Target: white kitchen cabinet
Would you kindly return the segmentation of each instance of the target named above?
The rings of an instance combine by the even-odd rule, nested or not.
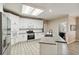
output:
[[[39,33],[35,33],[35,39],[39,39],[40,38]]]
[[[44,37],[43,33],[35,33],[35,39],[42,39],[40,38]]]
[[[11,39],[11,45],[13,45],[20,42],[27,41],[27,34],[22,34],[17,36],[19,37],[16,39]]]
[[[13,45],[17,43],[18,41],[19,28],[19,21],[20,17],[13,14],[7,13],[6,14],[11,21],[11,45]]]
[[[56,36],[57,37],[47,37],[41,38],[40,43],[39,41],[40,47],[40,54],[43,55],[69,55],[70,52],[67,44],[66,41],[61,38]]]
[[[39,43],[40,45],[40,55],[57,55],[57,45],[55,41],[56,41],[56,38],[54,37],[42,37]]]
[[[50,44],[44,44],[40,43],[40,55],[57,55],[57,45],[52,44],[48,43]]]
[[[20,28],[41,28],[42,30],[43,26],[43,20],[40,20],[36,19],[38,20],[34,19],[24,18],[20,18],[22,19],[19,21]]]
[[[23,40],[22,38],[21,40],[23,41],[27,41],[27,34],[26,34],[22,35]]]
[[[4,53],[2,54],[5,55],[10,55],[11,53],[11,45],[9,45],[6,49]]]
[[[27,34],[20,34],[19,37],[20,38],[16,41],[20,42],[27,41]]]
[[[14,43],[15,40],[11,38],[11,45],[14,45],[15,41]]]
[[[51,44],[49,43],[50,44],[44,43],[40,43],[40,54],[43,55],[68,55],[69,54],[69,50],[67,44],[65,43],[56,43],[56,45]]]

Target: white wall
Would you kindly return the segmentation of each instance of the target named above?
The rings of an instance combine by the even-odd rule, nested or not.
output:
[[[59,19],[53,20],[49,22],[49,29],[52,29],[53,33],[53,36],[58,36],[59,30],[59,24],[63,22],[66,22],[67,18],[63,18]]]
[[[59,24],[59,32],[61,32],[66,33],[67,31],[67,22],[63,22]]]
[[[76,31],[71,31],[70,29],[70,25],[76,25],[76,18],[73,16],[68,16],[68,17],[60,19],[55,20],[51,20],[48,25],[49,30],[50,29],[52,29],[53,33],[53,36],[58,36],[59,28],[59,24],[64,23],[62,22],[67,22],[66,26],[67,24],[67,26],[66,30],[67,28],[66,35],[66,40],[68,44],[73,43],[75,40],[76,42]]]
[[[70,25],[76,25],[76,20],[74,16],[70,16],[68,17],[67,26],[68,26],[67,29],[68,29],[66,37],[68,39],[66,39],[68,43],[69,44],[74,42],[75,40],[76,42],[76,31],[71,31],[70,29]]]
[[[71,16],[68,16],[68,17],[60,19],[50,21],[48,26],[50,30],[51,28],[53,32],[53,36],[58,36],[59,28],[59,24],[64,23],[62,22],[66,22],[67,29],[66,27],[67,30],[66,31],[66,40],[68,44],[72,43],[72,42],[76,41],[76,31],[71,31],[70,29],[70,25],[76,25],[76,21],[75,17]]]
[[[3,12],[3,3],[0,3],[0,12]]]
[[[49,21],[48,20],[44,20],[44,31],[45,33],[49,31]]]

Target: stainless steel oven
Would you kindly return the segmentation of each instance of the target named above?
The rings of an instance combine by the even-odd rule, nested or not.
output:
[[[35,33],[32,31],[27,31],[27,40],[35,39]]]

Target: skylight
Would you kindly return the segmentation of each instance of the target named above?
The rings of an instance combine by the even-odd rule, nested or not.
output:
[[[43,11],[43,10],[36,8],[31,7],[26,5],[23,5],[22,8],[22,13],[28,15],[32,15],[36,16],[42,13]]]
[[[23,5],[22,8],[22,13],[25,14],[30,15],[34,9],[35,8],[33,8],[29,6]]]
[[[36,9],[32,12],[33,13],[31,14],[36,16],[42,13],[44,11],[40,9]]]

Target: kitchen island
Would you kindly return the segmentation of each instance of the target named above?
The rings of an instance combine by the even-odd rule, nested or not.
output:
[[[41,38],[41,39],[39,43],[40,45],[40,55],[64,55],[69,54],[67,45],[66,41],[59,37],[45,37]]]

